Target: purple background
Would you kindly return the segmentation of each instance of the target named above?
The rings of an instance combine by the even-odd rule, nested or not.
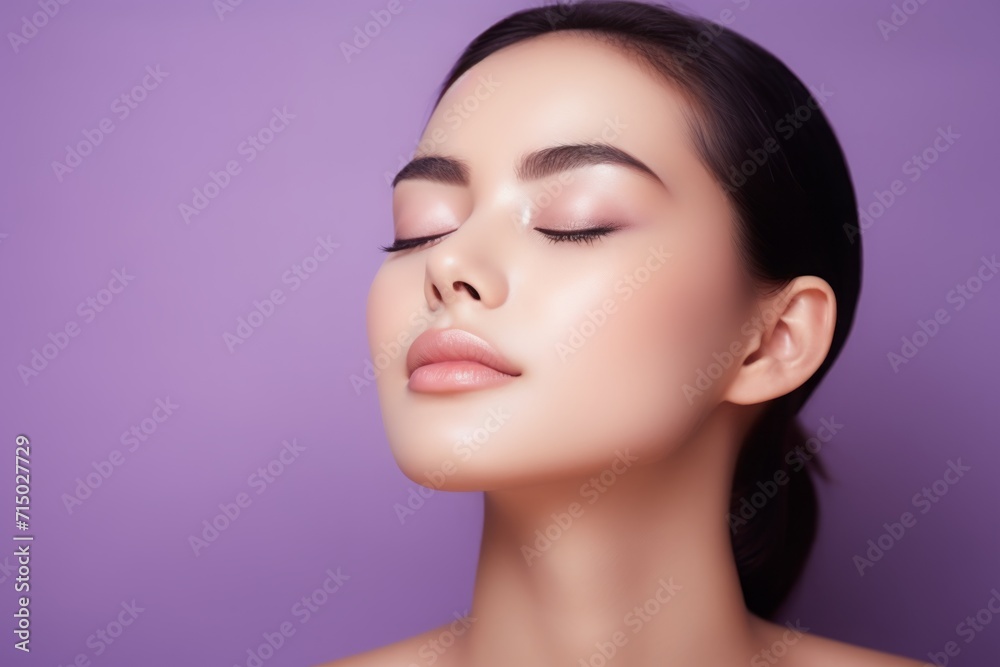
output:
[[[392,233],[387,181],[413,152],[437,86],[465,44],[489,24],[528,2],[403,1],[403,10],[348,64],[339,48],[387,2],[245,1],[220,18],[211,0],[78,0],[65,5],[16,52],[6,36],[0,50],[3,83],[3,219],[0,223],[1,439],[9,461],[20,432],[32,439],[32,654],[13,650],[13,465],[3,463],[0,592],[2,664],[68,665],[82,652],[96,665],[243,665],[264,634],[291,620],[297,630],[265,665],[308,665],[381,645],[441,624],[468,607],[479,540],[481,495],[436,493],[403,525],[392,510],[415,486],[396,469],[385,440],[374,385],[355,391],[349,380],[369,359],[364,323],[366,291]],[[1000,279],[989,282],[959,311],[946,295],[1000,249],[996,212],[998,4],[928,2],[885,40],[876,24],[893,13],[891,2],[784,2],[704,0],[685,5],[711,19],[732,8],[732,27],[776,53],[808,84],[834,92],[825,107],[848,156],[862,206],[899,178],[906,190],[864,233],[866,273],[855,329],[842,357],[802,415],[809,431],[830,415],[845,427],[821,451],[837,482],[820,488],[824,522],[804,581],[778,619],[799,619],[815,633],[921,658],[955,640],[962,650],[952,665],[986,665],[1000,653],[1000,617],[966,643],[955,626],[984,607],[999,579],[997,428],[1000,309]],[[862,577],[851,560],[913,505],[910,500],[959,457],[970,471]],[[232,353],[222,336],[276,287],[287,299]],[[187,225],[177,209],[231,159],[242,171]],[[253,502],[196,557],[187,539],[243,491]],[[951,319],[896,373],[886,357],[941,307]],[[115,127],[72,172],[57,177],[51,165],[107,117]],[[38,375],[23,382],[17,370],[72,320],[81,330]],[[132,599],[144,610],[99,657],[86,641]],[[902,165],[949,126],[960,138],[915,182]],[[305,622],[291,608],[339,567],[351,579]],[[125,461],[83,502],[68,511],[63,498],[117,449]],[[247,478],[292,439],[306,449],[258,494]],[[154,414],[155,400],[168,398],[179,407],[133,452],[120,442],[121,434]],[[339,246],[296,291],[281,277],[327,236]],[[252,162],[237,146],[269,123],[274,106],[296,116]],[[157,64],[167,75],[124,120],[111,106]],[[89,323],[77,305],[98,294],[122,267],[135,278]],[[11,0],[0,11],[5,36],[40,9],[36,1]]]

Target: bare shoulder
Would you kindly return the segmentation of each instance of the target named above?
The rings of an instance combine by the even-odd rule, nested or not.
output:
[[[929,663],[831,639],[815,634],[801,624],[790,622],[785,625],[777,624],[752,616],[763,647],[762,651],[754,657],[760,659],[752,664],[770,665],[777,657],[786,656],[782,661],[788,667],[931,667]]]
[[[312,667],[418,667],[429,663],[433,655],[433,662],[440,667],[457,667],[459,663],[457,657],[458,649],[456,644],[448,642],[448,647],[443,647],[442,637],[450,634],[450,624],[447,623],[414,636],[374,649],[317,665]]]
[[[811,632],[808,627],[795,623],[780,625],[752,616],[755,631],[760,639],[761,651],[751,659],[751,665],[771,665],[780,659],[785,667],[933,667],[925,662],[827,638]],[[460,641],[441,641],[448,638],[456,640],[451,624],[445,624],[422,633],[385,646],[317,665],[312,667],[413,667],[434,662],[440,667],[460,667]]]

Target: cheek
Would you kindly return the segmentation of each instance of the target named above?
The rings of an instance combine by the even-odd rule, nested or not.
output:
[[[726,291],[690,271],[679,270],[672,276],[666,277],[661,284],[651,286],[649,290],[637,292],[627,321],[623,322],[619,342],[633,373],[642,378],[648,393],[657,397],[658,411],[670,425],[688,424],[698,420],[714,406],[707,401],[698,401],[691,384],[717,351],[727,349],[731,331],[731,309]]]
[[[716,351],[728,349],[735,305],[733,298],[736,276],[714,266],[701,268],[682,262],[659,264],[648,256],[640,256],[638,261],[602,276],[603,290],[590,290],[586,299],[566,292],[551,312],[559,313],[555,349],[539,382],[546,386],[539,390],[552,422],[564,430],[551,441],[570,448],[569,458],[598,460],[622,446],[631,446],[636,453],[662,454],[683,439],[713,405],[686,390]]]
[[[393,308],[397,306],[389,278],[390,270],[383,266],[375,275],[369,288],[366,304],[366,325],[368,341],[373,358],[380,342],[385,340],[387,333],[395,326],[393,320],[399,320],[399,311],[393,312]]]
[[[617,312],[610,315],[606,323],[578,358],[577,380],[582,383],[589,375],[588,385],[594,393],[600,395],[603,408],[599,413],[605,423],[600,425],[602,431],[613,430],[626,439],[641,443],[644,448],[658,448],[681,436],[692,417],[690,407],[683,397],[681,386],[690,369],[691,361],[700,354],[701,339],[691,333],[699,328],[699,322],[685,306],[686,296],[674,280],[677,276],[661,274],[645,283],[624,281],[618,284]]]
[[[405,380],[405,353],[409,345],[429,324],[428,312],[421,292],[413,289],[415,277],[411,277],[404,266],[383,266],[376,274],[369,289],[366,305],[366,328],[371,362],[378,374],[377,379],[381,382],[383,377],[391,378],[391,381]]]

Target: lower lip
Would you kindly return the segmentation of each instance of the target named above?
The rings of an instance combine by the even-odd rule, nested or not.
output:
[[[409,379],[408,386],[413,391],[429,393],[439,393],[474,390],[500,385],[516,378],[474,361],[449,361],[424,365],[414,370]]]

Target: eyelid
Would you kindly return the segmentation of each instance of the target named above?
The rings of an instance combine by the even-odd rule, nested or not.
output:
[[[418,247],[449,234],[454,230],[449,231],[437,234],[427,236],[408,238],[410,239],[395,239],[391,245],[378,247],[384,252],[397,252]]]
[[[588,227],[583,227],[559,230],[536,227],[535,231],[542,233],[547,239],[553,242],[568,241],[580,242],[585,241],[592,241],[623,228],[625,225],[615,222],[601,222]],[[455,230],[450,230],[446,232],[425,236],[406,239],[396,239],[390,246],[379,246],[383,252],[396,252],[421,247],[450,233]]]
[[[536,230],[543,234],[546,240],[550,243],[571,243],[591,245],[619,229],[621,225],[613,223],[611,224],[603,224],[590,227],[567,230],[550,230],[542,228],[536,228]]]
[[[596,233],[616,231],[624,227],[626,225],[611,221],[595,221],[589,223],[585,226],[573,227],[566,229],[555,229],[535,227],[536,230],[544,233],[561,234],[586,233]]]

